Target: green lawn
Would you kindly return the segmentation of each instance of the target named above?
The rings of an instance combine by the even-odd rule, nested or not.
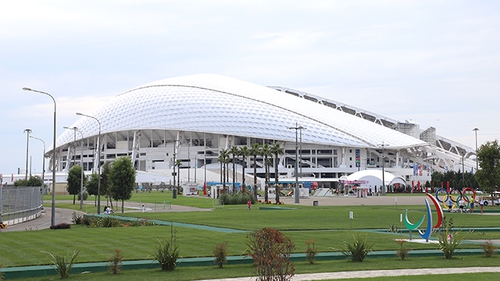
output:
[[[335,261],[321,261],[311,265],[305,262],[295,262],[296,274],[328,272],[370,270],[389,269],[420,268],[450,268],[452,272],[454,268],[470,267],[479,266],[497,266],[500,260],[500,257],[486,258],[478,256],[479,257],[458,257],[451,260],[436,257],[432,258],[410,258],[404,261],[394,258],[387,258],[367,259],[360,263],[353,263],[345,260]],[[103,280],[146,281],[167,280],[185,281],[207,279],[216,279],[235,277],[246,277],[255,276],[256,272],[252,265],[226,265],[222,270],[215,266],[189,267],[179,267],[170,272],[163,272],[159,269],[137,270],[131,270],[125,271],[118,275],[113,275],[107,272],[103,272],[84,274],[71,274],[69,279],[78,281]],[[388,277],[387,276],[371,279],[341,279],[344,280],[428,280],[432,281],[451,280],[475,280],[483,281],[496,280],[498,273],[482,273],[473,275],[463,274],[431,275]],[[58,280],[58,276],[48,276],[36,278],[14,279],[18,281],[34,280],[38,281],[53,280]]]
[[[229,255],[242,255],[245,249],[246,236],[252,231],[267,227],[279,229],[292,238],[296,246],[295,252],[302,252],[306,247],[305,241],[313,239],[317,249],[324,252],[339,251],[346,241],[351,241],[356,234],[367,235],[369,243],[374,243],[373,250],[396,250],[399,246],[393,239],[400,238],[408,238],[408,233],[388,233],[389,226],[394,225],[399,228],[404,228],[399,219],[404,210],[408,208],[410,220],[417,221],[424,213],[425,207],[415,206],[309,206],[283,205],[293,210],[262,210],[258,208],[268,205],[255,204],[250,212],[245,206],[229,205],[202,212],[134,213],[116,213],[116,215],[204,225],[241,230],[245,232],[229,233],[181,227],[176,227],[179,249],[182,257],[211,257],[213,249],[217,243],[228,242]],[[72,229],[60,230],[48,230],[0,233],[2,248],[0,252],[0,263],[5,267],[48,264],[49,260],[45,250],[61,255],[68,255],[76,250],[80,250],[77,262],[107,261],[114,249],[122,250],[125,260],[151,259],[159,240],[170,239],[170,226],[161,226],[114,228],[89,228],[73,224]],[[408,262],[396,259],[368,259],[361,263],[352,263],[344,261],[323,261],[313,266],[297,263],[297,273],[390,268],[435,267],[489,266],[498,265],[498,258],[487,259],[481,256],[457,258],[450,261],[443,258],[411,258],[411,252]],[[235,266],[234,273],[230,268],[222,270],[211,268],[206,270],[181,268],[171,273],[157,272],[139,273],[135,275],[135,271],[128,271],[119,277],[136,276],[126,280],[141,280],[142,275],[147,276],[149,280],[160,280],[166,274],[173,274],[175,280],[187,280],[239,276],[250,276],[255,274],[251,266]],[[500,239],[500,231],[471,231],[475,227],[498,227],[498,216],[445,213],[448,219],[453,218],[454,226],[463,228],[462,235],[467,239]],[[212,199],[180,196],[171,200],[171,193],[154,192],[151,193],[134,193],[132,201],[147,203],[161,203],[169,198],[172,204],[209,208],[214,206]],[[407,247],[414,250],[421,249],[439,249],[436,244],[405,243]],[[79,210],[79,204],[63,203],[58,202],[55,206]],[[85,204],[84,211],[95,214],[96,208],[91,204]],[[461,248],[481,248],[478,244],[464,243]],[[72,200],[72,196],[58,196],[56,200]],[[91,280],[84,275],[70,277],[80,280]],[[113,281],[114,276],[105,273],[98,273]],[[353,212],[354,218],[349,220],[349,212]],[[414,232],[413,237],[418,238],[418,234]],[[202,272],[208,275],[196,275]]]

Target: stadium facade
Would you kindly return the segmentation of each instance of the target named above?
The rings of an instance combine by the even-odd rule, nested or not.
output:
[[[429,180],[431,171],[462,170],[470,171],[475,165],[474,150],[437,135],[434,128],[420,129],[418,124],[398,121],[341,103],[287,88],[262,86],[219,75],[203,74],[166,79],[147,84],[130,90],[116,96],[93,112],[87,112],[71,126],[78,130],[67,129],[57,139],[55,160],[58,172],[64,173],[73,165],[82,162],[85,171],[90,172],[96,170],[98,158],[103,163],[121,156],[130,156],[137,170],[139,183],[170,184],[174,164],[177,160],[181,161],[180,183],[189,182],[199,184],[209,181],[220,181],[221,170],[218,158],[222,149],[279,142],[285,152],[274,165],[278,165],[280,181],[293,183],[295,163],[299,162],[301,180],[313,181],[325,187],[333,187],[342,178],[362,170],[385,170],[409,185],[413,182],[424,182]],[[253,159],[249,158],[244,163],[241,157],[236,158],[237,181],[241,181],[243,164],[245,168],[246,183],[252,183],[254,175],[262,180],[264,173],[263,157],[259,156],[257,160],[257,174],[253,175]],[[52,156],[51,147],[46,153],[47,158]],[[272,180],[275,168],[270,168]]]

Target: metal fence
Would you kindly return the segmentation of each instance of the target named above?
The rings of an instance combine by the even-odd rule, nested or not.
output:
[[[43,205],[42,188],[33,186],[23,187],[5,186],[1,188],[0,201],[0,221],[10,225],[19,223],[34,219],[40,216],[43,209]]]

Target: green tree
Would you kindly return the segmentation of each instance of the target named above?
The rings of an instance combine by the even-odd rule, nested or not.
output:
[[[94,195],[94,206],[96,206],[97,202],[98,186],[98,182],[99,178],[98,174],[92,173],[94,174],[91,174],[89,179],[86,181],[85,186],[86,189],[89,195]]]
[[[284,148],[280,146],[280,142],[276,142],[271,148],[271,151],[275,158],[274,164],[275,176],[275,187],[276,199],[276,203],[280,203],[280,194],[279,175],[279,156],[283,154],[284,154]]]
[[[479,185],[481,189],[486,192],[491,194],[499,188],[500,180],[500,148],[497,140],[484,144],[480,146],[478,150],[477,157],[479,164],[480,168],[475,174],[475,178]]]
[[[79,165],[75,165],[69,170],[68,174],[67,183],[67,190],[70,195],[73,195],[73,206],[75,203],[76,195],[80,194],[82,182],[81,176],[82,172],[82,167]],[[84,183],[83,184],[85,183],[85,176],[83,179]]]
[[[177,178],[177,185],[175,188],[174,186],[175,192],[179,193],[178,192],[178,187],[180,187],[180,166],[182,165],[182,161],[178,159],[177,159],[174,166],[174,170],[175,172],[175,167],[177,167],[177,174],[176,172]]]
[[[437,172],[438,171],[434,171],[431,175],[431,180],[433,187],[438,188],[440,188],[443,181],[443,173]]]
[[[230,152],[232,156],[232,170],[233,174],[232,179],[232,185],[233,193],[236,193],[236,180],[237,182],[236,175],[236,159],[239,155],[239,150],[237,146],[232,146],[230,150]]]
[[[262,148],[261,152],[264,157],[265,177],[265,201],[267,204],[268,200],[269,178],[269,171],[270,161],[268,161],[268,157],[272,156],[271,148],[268,144],[264,144],[262,147]]]
[[[111,169],[110,177],[111,181],[111,190],[112,198],[116,200],[121,200],[122,204],[122,214],[124,211],[124,201],[130,199],[135,186],[135,170],[131,161],[129,157],[124,156],[117,159],[113,162]]]
[[[43,186],[44,183],[43,183],[42,179],[38,176],[30,176],[28,180],[22,179],[17,180],[14,182],[14,186]]]
[[[229,150],[223,149],[221,149],[220,152],[218,159],[218,160],[221,164],[221,181],[223,185],[223,193],[227,193],[226,186],[226,179],[228,179],[226,171],[227,171],[227,165],[229,161]]]
[[[111,184],[110,180],[111,166],[110,162],[106,162],[102,165],[101,176],[100,189],[100,193],[101,195],[105,195],[111,207],[112,210],[113,208],[112,197],[110,188]]]
[[[241,146],[239,153],[242,157],[242,192],[245,193],[246,193],[247,190],[246,189],[245,176],[246,160],[247,157],[250,156],[250,151],[247,146],[243,146],[242,148]]]
[[[251,148],[250,151],[250,153],[253,157],[253,162],[254,174],[253,172],[254,180],[254,184],[253,186],[254,196],[257,201],[257,171],[256,173],[257,165],[256,160],[258,155],[261,155],[262,146],[258,143],[254,143]]]

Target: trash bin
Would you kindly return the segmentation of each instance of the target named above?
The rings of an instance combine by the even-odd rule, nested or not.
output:
[[[318,201],[313,201],[313,206],[318,206]]]

